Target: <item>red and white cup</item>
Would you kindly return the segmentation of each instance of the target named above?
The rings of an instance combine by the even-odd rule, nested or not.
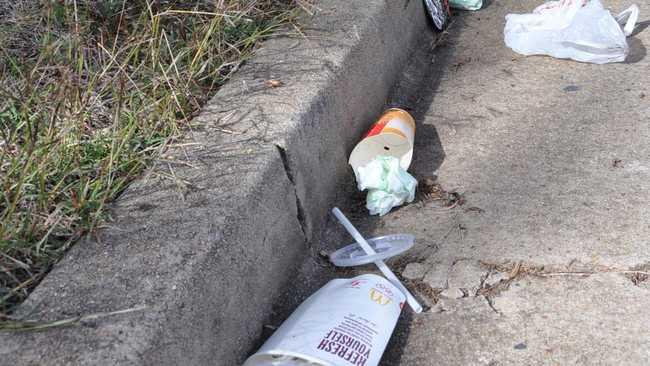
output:
[[[401,168],[407,170],[410,165],[413,156],[414,138],[416,126],[413,117],[407,112],[398,108],[390,108],[377,120],[359,143],[354,148],[349,158],[349,163],[356,173],[358,167],[363,167],[374,159],[379,156],[393,156],[399,159]]]

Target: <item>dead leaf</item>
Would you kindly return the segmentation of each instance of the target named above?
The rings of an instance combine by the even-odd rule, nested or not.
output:
[[[508,275],[508,276],[510,279],[514,278],[518,275],[520,271],[522,266],[522,262],[517,262]]]
[[[473,206],[475,207],[470,207],[466,209],[465,208],[465,212],[475,212],[481,214],[485,212],[482,208]]]
[[[275,88],[283,86],[285,84],[281,81],[276,79],[268,79],[270,80],[266,80],[265,83],[268,87]]]

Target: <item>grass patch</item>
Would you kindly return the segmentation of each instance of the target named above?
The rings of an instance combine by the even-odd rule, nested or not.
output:
[[[107,219],[105,208],[156,156],[186,128],[202,106],[252,52],[258,42],[279,32],[295,18],[301,0],[216,0],[212,1],[142,0],[0,0],[0,163],[0,321],[7,320],[12,309],[23,300],[70,245],[83,236],[90,234]]]

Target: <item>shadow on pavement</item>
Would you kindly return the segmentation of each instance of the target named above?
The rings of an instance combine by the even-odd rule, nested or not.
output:
[[[426,44],[414,52],[413,60],[396,86],[388,102],[388,106],[401,106],[412,114],[416,121],[417,126],[416,130],[414,158],[409,170],[419,181],[426,178],[436,179],[436,173],[445,159],[445,154],[436,126],[422,123],[431,106],[435,106],[435,98],[441,79],[449,68],[449,64],[453,59],[455,52],[453,45],[460,34],[459,29],[463,27],[464,17],[472,13],[466,12],[457,12],[453,18],[448,30],[442,34],[428,35]],[[401,360],[405,346],[408,342],[412,322],[419,316],[406,309],[404,310],[381,362],[381,366],[394,366],[401,365]],[[417,291],[413,291],[415,296],[423,303],[423,299],[418,296]],[[416,256],[412,252],[410,256]],[[404,256],[409,256],[406,252]]]
[[[643,60],[646,56],[647,52],[646,48],[643,43],[639,38],[631,35],[628,39],[628,43],[630,52],[625,62],[623,63],[630,64],[636,63]]]
[[[400,107],[412,114],[416,121],[416,129],[414,159],[409,170],[418,180],[425,178],[435,178],[435,173],[444,161],[445,155],[436,127],[422,123],[434,98],[442,75],[454,53],[453,43],[463,22],[463,14],[453,18],[450,28],[451,32],[439,33],[428,32],[422,35],[419,48],[412,50],[411,61],[394,87],[386,102],[386,107]],[[275,307],[272,316],[264,327],[263,335],[251,352],[255,351],[294,310],[300,303],[330,280],[336,278],[350,278],[361,274],[375,271],[374,266],[347,268],[338,268],[331,265],[325,255],[354,241],[331,215],[324,231],[311,245],[311,254],[304,262],[291,284],[283,294],[282,299]],[[369,216],[365,204],[366,193],[357,190],[353,172],[349,168],[349,173],[345,181],[340,185],[337,197],[331,205],[339,207],[363,235],[382,232],[383,222],[376,216]],[[404,346],[408,341],[411,323],[416,316],[409,309],[404,309],[383,358],[381,365],[399,365]],[[387,263],[398,273],[397,259]],[[373,121],[367,121],[369,127]]]
[[[632,34],[628,37],[628,41],[630,52],[629,56],[625,63],[630,63],[630,64],[638,62],[644,59],[647,53],[646,48],[641,40],[637,36],[642,32],[646,30],[650,25],[650,20],[646,20],[637,24]]]

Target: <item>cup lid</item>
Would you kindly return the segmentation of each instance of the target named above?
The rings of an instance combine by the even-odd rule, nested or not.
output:
[[[410,234],[394,234],[367,239],[368,243],[377,254],[368,255],[359,244],[355,242],[344,247],[330,254],[329,259],[335,265],[341,267],[357,266],[372,263],[376,261],[385,259],[402,253],[408,250],[414,245],[415,237]]]

